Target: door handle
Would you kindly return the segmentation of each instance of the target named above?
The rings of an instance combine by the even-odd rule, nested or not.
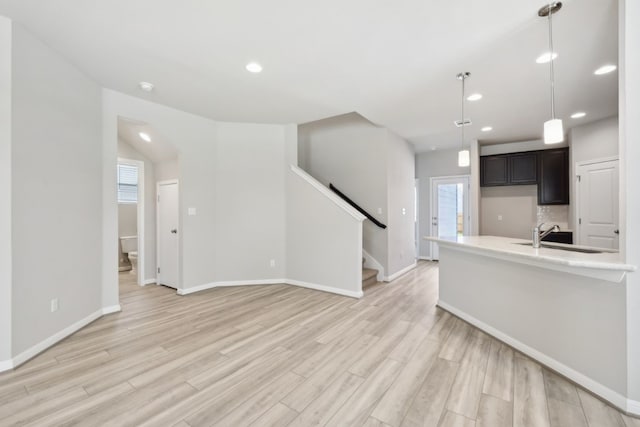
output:
[[[619,234],[619,229],[617,229],[615,230],[614,231],[615,234]]]
[[[177,234],[177,229],[173,229],[172,228],[171,233],[176,234]]]

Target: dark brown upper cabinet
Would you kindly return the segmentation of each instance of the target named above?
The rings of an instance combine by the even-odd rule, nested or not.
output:
[[[480,158],[481,186],[500,186],[509,185],[509,164],[507,155],[498,155],[494,156],[484,156]]]
[[[537,184],[538,167],[537,163],[538,159],[538,152],[527,152],[514,154],[508,156],[509,164],[509,181],[511,185],[533,185]]]
[[[568,148],[562,148],[558,149],[544,150],[540,152],[539,162],[538,205],[564,205],[569,204],[569,155]]]

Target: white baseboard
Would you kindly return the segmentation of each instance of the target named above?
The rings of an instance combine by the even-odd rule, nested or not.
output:
[[[0,361],[0,372],[6,371],[12,369],[13,367],[13,362],[10,358],[9,360]]]
[[[157,280],[156,278],[150,278],[152,279],[148,279],[144,280],[141,286],[145,286],[151,284],[156,284]]]
[[[113,313],[119,312],[121,311],[121,307],[118,303],[118,305],[108,306],[110,307],[104,307],[102,310],[102,315],[112,314]]]
[[[632,415],[639,416],[640,418],[640,401],[639,401],[628,399],[627,402],[627,413]]]
[[[39,343],[24,351],[12,359],[0,362],[0,372],[12,369],[24,363],[57,343],[65,338],[81,329],[85,326],[104,315],[121,311],[121,305],[115,305],[100,309],[49,337]]]
[[[640,402],[630,400],[621,394],[594,380],[566,365],[535,349],[488,325],[481,321],[440,300],[437,305],[443,309],[462,319],[521,352],[575,382],[623,411],[637,415],[640,415]]]
[[[197,286],[184,289],[178,289],[177,292],[180,295],[186,295],[205,290],[219,287],[242,286],[267,285],[278,284],[287,284],[312,289],[332,293],[355,298],[360,298],[364,295],[362,291],[349,291],[333,287],[290,279],[267,279],[265,280],[229,281],[223,282],[213,282]]]
[[[394,280],[413,269],[417,266],[417,262],[414,262],[414,263],[393,274],[389,276],[384,278],[384,282],[389,282]]]
[[[428,261],[432,261],[434,260],[430,257],[421,256],[417,257],[417,259],[422,260]]]
[[[262,285],[277,284],[281,284],[285,283],[286,279],[267,279],[263,280],[257,280],[235,281],[229,281],[213,282],[193,287],[182,289],[178,289],[177,292],[180,295],[187,295],[193,293],[215,288],[220,287],[247,286]]]
[[[297,280],[290,279],[286,279],[285,283],[288,284],[301,287],[317,290],[355,298],[362,298],[363,294],[363,290],[357,291],[350,291],[328,286],[316,284],[311,283]]]

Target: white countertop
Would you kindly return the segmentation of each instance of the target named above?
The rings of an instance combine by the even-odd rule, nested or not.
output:
[[[616,282],[621,281],[625,273],[635,271],[637,267],[624,262],[619,252],[596,248],[589,248],[573,245],[569,245],[547,242],[541,242],[545,245],[561,248],[568,247],[595,249],[603,253],[583,253],[542,247],[537,249],[532,247],[519,244],[532,242],[526,240],[493,236],[468,236],[445,238],[441,238],[425,236],[425,240],[432,241],[444,246],[454,247],[466,251],[542,267],[586,276],[597,277]]]

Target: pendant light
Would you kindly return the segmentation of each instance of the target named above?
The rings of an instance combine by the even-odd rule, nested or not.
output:
[[[563,125],[562,120],[555,117],[555,95],[554,91],[555,87],[554,76],[553,44],[552,21],[552,15],[560,10],[563,3],[554,1],[546,5],[539,9],[538,14],[541,17],[548,17],[549,53],[551,60],[549,61],[550,67],[550,84],[551,106],[551,119],[544,123],[544,144],[553,144],[563,142],[564,138]]]
[[[467,123],[466,124],[464,116],[465,94],[465,80],[470,77],[470,72],[462,72],[456,76],[458,80],[461,80],[462,84],[462,91],[461,114],[461,119],[459,123],[461,130],[461,149],[458,153],[458,167],[468,167],[470,164],[470,155],[469,150],[464,148],[464,129]]]

